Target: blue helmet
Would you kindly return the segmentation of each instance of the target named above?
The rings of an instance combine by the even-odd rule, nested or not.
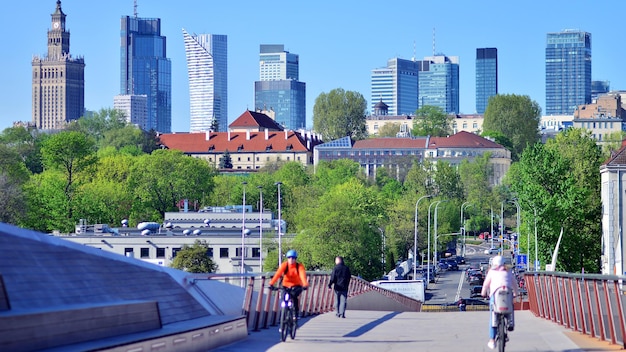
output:
[[[298,256],[296,250],[290,249],[292,250],[290,250],[286,253],[286,257],[288,258],[291,257],[297,258]]]

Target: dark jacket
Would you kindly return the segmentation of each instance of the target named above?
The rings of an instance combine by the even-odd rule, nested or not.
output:
[[[351,273],[349,268],[344,264],[342,263],[335,266],[331,275],[330,284],[334,284],[334,289],[337,291],[348,291],[349,284],[351,277]]]

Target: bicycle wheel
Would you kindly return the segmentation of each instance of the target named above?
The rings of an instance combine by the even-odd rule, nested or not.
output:
[[[282,310],[281,308],[280,327],[280,331],[281,341],[285,341],[287,337],[288,332],[287,330],[290,325],[291,324],[287,321],[288,315],[285,308],[283,308]]]
[[[499,314],[497,335],[498,335],[497,341],[498,345],[498,351],[500,352],[504,352],[505,350],[506,338],[506,319],[503,314]]]
[[[293,308],[291,310],[290,308],[291,321],[290,336],[292,340],[295,339],[297,327],[297,314]]]

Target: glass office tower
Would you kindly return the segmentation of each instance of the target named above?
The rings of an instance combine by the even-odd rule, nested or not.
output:
[[[388,107],[388,115],[396,116],[399,115],[413,115],[418,108],[418,77],[419,73],[417,61],[394,58],[389,60],[386,67],[372,70],[371,77],[371,105],[373,114],[375,106],[382,100]]]
[[[121,82],[120,95],[146,95],[148,102],[147,112],[148,116],[145,126],[140,126],[145,130],[153,129],[158,132],[167,133],[171,132],[171,62],[166,56],[166,37],[161,35],[161,24],[160,19],[152,19],[123,16],[121,20],[121,52],[120,56],[121,70]]]
[[[489,98],[498,94],[498,71],[497,48],[478,48],[476,51],[476,112],[479,114],[483,114],[487,107]]]
[[[227,131],[228,121],[227,98],[227,35],[208,34],[191,35],[183,28],[183,37],[185,46],[189,84],[190,106],[190,131],[219,131],[223,132]]]
[[[591,92],[591,100],[592,102],[596,100],[599,96],[607,94],[610,90],[610,82],[608,81],[592,81]]]
[[[456,56],[449,57],[444,55],[436,55],[431,57],[425,57],[423,60],[418,62],[419,68],[419,88],[418,103],[420,107],[427,105],[440,107],[445,112],[449,114],[459,113],[459,58]]]
[[[546,115],[566,115],[573,114],[578,105],[591,103],[591,33],[575,30],[566,30],[561,32],[547,34],[547,44],[545,52],[546,68]]]
[[[293,129],[306,128],[306,84],[299,81],[299,56],[284,50],[284,45],[261,45],[259,61],[260,73],[260,81],[255,81],[255,106],[258,111],[270,111],[269,115],[273,117],[276,122],[287,129]]]

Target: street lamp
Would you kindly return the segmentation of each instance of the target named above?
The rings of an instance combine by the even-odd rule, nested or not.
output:
[[[427,235],[428,233],[427,257],[430,261],[430,227],[431,229],[430,223],[431,215],[430,217],[431,212],[431,208],[434,204],[436,206],[443,201],[440,201],[442,200],[433,202],[429,205],[428,212],[428,230]],[[430,264],[427,263],[428,266],[427,271],[427,286],[430,282]],[[433,265],[433,270],[434,268],[434,263]]]
[[[439,201],[435,208],[434,216],[435,222],[434,226],[435,230],[434,236],[435,240],[434,255],[434,265],[436,265],[437,261],[438,248],[437,243],[437,239],[438,233],[437,235],[438,223],[437,225],[438,219],[438,207],[440,203],[448,201],[446,200],[441,200],[443,201]]]
[[[465,254],[466,242],[466,238],[465,234],[467,230],[466,229],[464,225],[464,208],[466,208],[472,205],[468,202],[470,201],[465,201],[467,202],[462,203],[460,211],[461,219],[460,223],[461,229],[462,235],[463,233],[463,240],[462,255],[464,258]]]
[[[417,279],[416,278],[417,254],[417,248],[418,226],[418,205],[421,200],[427,198],[431,197],[431,195],[426,195],[421,197],[416,201],[415,208],[415,214],[414,221],[415,219],[414,236],[413,258],[413,280]]]
[[[246,188],[247,182],[243,181],[245,182],[242,182],[243,187],[242,216],[242,222],[241,237],[242,241],[241,246],[241,268],[240,270],[241,274],[244,274],[245,246],[245,214],[246,208],[245,210],[246,200]]]
[[[513,199],[511,202],[516,206],[516,210],[517,234],[517,241],[519,244],[519,240],[521,236],[520,212],[520,206],[517,200]],[[515,251],[515,247],[513,243],[513,253],[515,253],[515,255],[519,255],[519,245],[517,251]],[[516,263],[511,263],[515,266],[516,266]],[[527,255],[527,261],[528,259],[528,253]],[[528,270],[528,265],[527,268]]]
[[[262,186],[256,186],[259,190],[260,194],[259,209],[259,234],[260,238],[259,243],[259,272],[263,272],[262,263],[263,263],[262,258],[262,253],[263,253],[262,249],[263,231],[262,233],[263,217],[263,199]]]
[[[282,237],[281,233],[282,229],[281,216],[281,188],[282,182],[278,181],[280,182],[275,182],[275,185],[277,185],[278,191],[278,266],[280,266],[282,262]]]
[[[535,207],[533,205],[534,215],[534,221],[535,241],[535,261],[533,266],[535,271],[538,271],[537,267],[538,265],[538,258],[537,249],[538,245],[537,234],[537,212]]]
[[[378,229],[381,233],[382,251],[381,256],[381,260],[383,276],[385,275],[385,240],[384,231],[382,228],[378,227]]]

